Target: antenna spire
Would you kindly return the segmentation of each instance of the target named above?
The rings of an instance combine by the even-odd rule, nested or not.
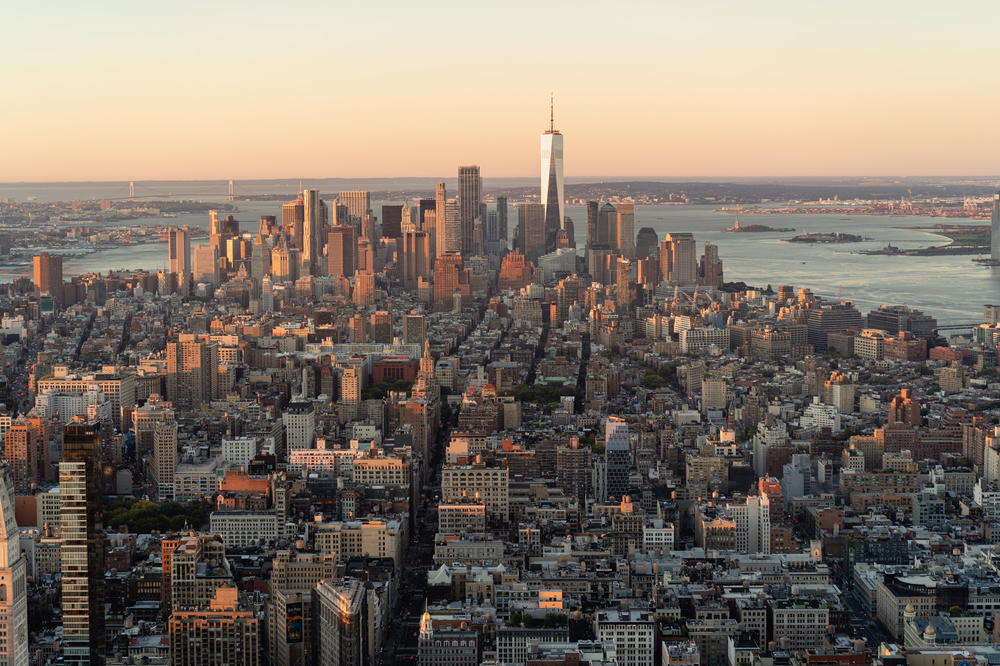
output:
[[[554,132],[554,94],[550,92],[550,132]]]

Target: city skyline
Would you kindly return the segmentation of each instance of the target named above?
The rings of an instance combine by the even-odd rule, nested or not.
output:
[[[454,164],[481,164],[486,177],[532,176],[537,157],[530,137],[545,128],[549,92],[555,92],[560,128],[573,138],[567,176],[746,177],[925,174],[966,175],[995,173],[994,151],[1000,137],[991,119],[999,97],[988,85],[996,52],[988,30],[1000,9],[986,2],[970,3],[963,14],[947,12],[934,3],[839,4],[837,13],[789,2],[773,2],[764,7],[633,3],[610,12],[598,3],[579,3],[571,13],[552,7],[514,6],[497,17],[444,2],[432,13],[394,2],[386,14],[358,5],[342,7],[304,6],[314,20],[264,4],[239,14],[188,4],[155,19],[145,7],[122,13],[107,3],[87,12],[67,3],[51,16],[26,6],[8,11],[12,35],[0,52],[24,65],[9,75],[6,86],[20,102],[0,110],[9,160],[0,169],[0,182],[237,178],[413,175],[452,173]],[[459,49],[475,47],[476,57],[454,63],[442,42],[411,49],[434,16]],[[332,61],[353,63],[316,86],[315,64]],[[442,95],[450,84],[426,85],[445,62],[461,87]],[[310,88],[311,104],[288,104],[285,90]],[[333,41],[319,38],[333,23],[352,26]],[[608,49],[585,49],[586,33],[600,33]],[[509,34],[516,34],[524,49],[508,48]],[[264,46],[275,39],[286,45],[279,53]],[[374,38],[380,49],[356,56]],[[338,103],[347,90],[355,104]]]

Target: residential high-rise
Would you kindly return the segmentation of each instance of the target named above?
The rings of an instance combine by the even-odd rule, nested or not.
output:
[[[299,276],[299,250],[291,246],[285,234],[280,234],[277,242],[271,252],[271,272],[276,282],[295,282]]]
[[[481,216],[482,202],[482,180],[480,174],[480,167],[476,165],[460,166],[458,171],[459,187],[459,213],[461,229],[461,252],[477,254],[483,249],[475,247],[473,240],[473,232],[476,219]]]
[[[63,460],[59,465],[59,483],[62,506],[61,529],[63,649],[64,663],[91,666],[103,664],[105,651],[104,610],[104,536],[99,452],[100,448],[100,426],[95,422],[76,419],[65,427],[63,438]]]
[[[61,256],[51,255],[46,252],[43,252],[33,258],[33,271],[34,283],[39,294],[52,296],[57,301],[62,301],[63,295],[63,260]]]
[[[334,226],[328,234],[327,249],[328,275],[332,277],[352,277],[355,271],[355,254],[357,246],[355,238],[355,228],[351,226]]]
[[[631,259],[635,258],[635,208],[634,204],[621,203],[616,206],[615,247],[621,256]]]
[[[0,515],[3,520],[0,533],[0,666],[29,666],[28,646],[26,561],[20,545],[18,526],[15,519],[14,490],[9,471],[4,467],[0,467]]]
[[[849,300],[838,303],[814,307],[809,310],[807,324],[808,340],[818,352],[826,351],[828,343],[827,335],[831,333],[838,333],[847,328],[862,328],[864,324],[861,314]]]
[[[179,275],[190,273],[192,269],[191,244],[190,229],[186,225],[185,227],[173,227],[169,229],[168,236],[168,247],[169,271]]]
[[[392,318],[389,312],[385,310],[380,310],[372,313],[370,320],[370,341],[377,343],[383,343],[388,344],[392,342],[393,334]]]
[[[214,376],[218,359],[217,350],[214,344],[196,340],[192,334],[182,334],[179,340],[166,343],[167,360],[166,367],[166,388],[167,398],[178,409],[198,409],[205,402],[213,398]]]
[[[300,258],[303,266],[303,274],[311,275],[316,273],[318,259],[322,246],[320,238],[320,202],[318,189],[307,189],[302,191],[303,209],[303,235],[301,248],[302,253]]]
[[[522,203],[517,205],[518,213],[518,220],[517,243],[515,249],[519,250],[530,261],[535,261],[540,256],[546,253],[546,235],[545,208],[542,204]]]
[[[153,479],[157,486],[158,497],[162,500],[174,499],[174,485],[178,459],[178,430],[173,410],[166,409],[159,420],[152,424],[153,454]]]
[[[994,261],[1000,261],[1000,192],[994,193],[991,223],[991,259]]]
[[[47,457],[44,449],[47,445],[42,436],[42,430],[22,415],[13,421],[2,438],[3,444],[3,455],[9,467],[4,471],[17,494],[26,495],[31,494],[33,486],[42,479],[43,466]]]
[[[681,285],[696,285],[698,270],[695,240],[691,233],[668,233],[662,242],[660,252],[660,273],[663,280]]]
[[[258,233],[253,243],[251,253],[251,277],[259,281],[270,272],[271,262],[271,250],[263,234]]]
[[[292,451],[313,448],[315,439],[316,421],[315,409],[311,402],[291,402],[283,413],[282,419],[285,426],[287,451]]]
[[[605,467],[607,500],[621,499],[628,493],[629,479],[631,468],[631,454],[629,428],[626,421],[617,417],[608,417],[605,426]]]
[[[436,229],[437,256],[450,252],[463,253],[462,221],[459,202],[453,198],[445,200],[443,217],[439,214],[435,213]]]
[[[460,293],[463,301],[471,294],[463,265],[462,255],[456,252],[438,256],[435,261],[434,280],[434,308],[438,311],[448,311],[453,309],[455,301],[456,292]]]
[[[543,215],[545,244],[543,254],[554,250],[558,231],[563,228],[565,216],[564,211],[565,196],[564,191],[563,156],[563,136],[554,126],[554,111],[550,107],[550,128],[541,135],[541,193],[540,202],[544,209]]]

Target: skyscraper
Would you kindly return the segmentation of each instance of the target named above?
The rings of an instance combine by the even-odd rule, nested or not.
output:
[[[468,253],[478,253],[483,249],[474,246],[473,239],[473,232],[475,220],[480,217],[482,205],[482,182],[480,174],[480,167],[476,165],[460,166],[458,171],[460,216],[462,245],[460,251]]]
[[[366,191],[346,191],[338,193],[337,200],[338,204],[342,205],[347,207],[348,214],[353,218],[360,222],[370,209],[370,193]]]
[[[170,272],[180,275],[186,273],[190,273],[192,269],[191,260],[191,245],[190,230],[188,226],[179,228],[175,227],[170,228],[168,234],[168,248],[169,268]]]
[[[546,253],[546,236],[545,207],[541,204],[522,203],[517,205],[518,213],[518,239],[517,248],[531,261],[535,261],[540,256]]]
[[[403,288],[408,291],[417,290],[418,278],[430,280],[433,263],[432,256],[431,236],[425,231],[412,231],[403,233],[403,240],[402,249],[399,261],[400,271],[400,278]]]
[[[64,429],[63,460],[59,465],[59,483],[62,506],[61,534],[62,571],[63,655],[65,663],[92,666],[104,663],[105,632],[104,627],[104,541],[99,456],[100,445],[99,424],[77,418]]]
[[[691,233],[668,233],[662,242],[660,253],[660,272],[663,280],[681,285],[694,285],[697,280],[697,265],[695,241]]]
[[[710,243],[705,243],[704,248],[704,253],[702,258],[700,274],[702,284],[717,288],[721,288],[724,279],[723,272],[723,263],[719,256],[717,245]]]
[[[167,399],[171,401],[177,409],[198,409],[206,401],[212,399],[214,374],[217,364],[217,352],[214,344],[196,340],[192,334],[182,334],[179,341],[171,341],[166,344],[167,359],[166,368],[166,385]]]
[[[607,499],[622,499],[628,492],[628,487],[631,468],[631,457],[630,440],[628,423],[619,417],[608,417],[605,426],[605,451],[606,461],[605,466]]]
[[[312,189],[307,189],[302,192],[303,206],[303,231],[301,260],[304,269],[302,273],[306,275],[316,274],[317,262],[321,247],[319,235],[320,227],[320,203],[318,190]]]
[[[3,521],[0,533],[0,666],[27,666],[29,662],[28,651],[26,562],[20,546],[18,527],[15,520],[14,491],[10,475],[5,467],[0,467],[0,513]]]
[[[510,240],[509,236],[508,213],[508,200],[506,196],[496,196],[496,202],[497,224],[497,235],[501,242],[503,247],[508,247]]]
[[[1000,192],[996,192],[994,196],[991,223],[991,259],[994,261],[1000,261]]]
[[[355,271],[355,254],[356,246],[354,226],[336,226],[331,229],[328,235],[327,249],[328,275],[332,277],[351,277]]]
[[[597,241],[598,234],[599,206],[599,202],[595,201],[586,201],[586,240],[586,249],[589,250]]]
[[[463,248],[464,242],[460,207],[459,203],[456,199],[452,198],[447,200],[445,207],[444,229],[444,248],[445,252],[463,252]],[[439,223],[438,228],[440,234],[442,228]],[[441,247],[440,242],[440,235],[439,238],[439,247]]]
[[[635,230],[634,226],[635,216],[635,208],[634,204],[621,203],[616,206],[616,231],[615,246],[621,256],[631,259],[635,258]]]
[[[219,280],[219,260],[218,247],[213,244],[199,244],[194,247],[193,276],[195,281],[213,284],[218,284]]]
[[[404,205],[382,205],[382,236],[388,238],[399,238],[401,234],[401,230],[404,213]]]
[[[34,283],[39,293],[51,295],[58,301],[62,301],[63,291],[63,261],[61,256],[51,255],[46,252],[43,252],[33,258],[33,271]]]
[[[318,666],[362,666],[368,663],[369,624],[367,613],[365,583],[351,579],[327,579],[319,581],[314,592],[314,604],[318,621],[314,623],[316,636],[314,662]]]
[[[301,249],[302,247],[304,216],[304,204],[301,192],[296,200],[282,205],[282,228],[287,237],[289,238],[293,247]]]
[[[541,135],[541,202],[544,207],[544,224],[546,244],[543,254],[555,249],[556,236],[563,226],[565,217],[564,210],[563,139],[563,135],[554,128],[554,110],[550,107],[550,129]]]
[[[446,184],[443,182],[438,182],[435,187],[435,198],[433,234],[432,241],[433,239],[435,257],[442,255],[447,251],[446,247],[447,243],[445,230],[446,210],[447,199]]]

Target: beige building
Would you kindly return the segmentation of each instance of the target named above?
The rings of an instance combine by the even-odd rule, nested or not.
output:
[[[509,518],[509,476],[507,468],[491,468],[478,465],[464,465],[446,466],[442,473],[442,500],[463,502],[475,499],[483,502],[488,516],[506,522]]]
[[[260,662],[259,622],[252,611],[241,609],[238,600],[238,591],[231,584],[215,589],[213,598],[205,609],[174,612],[169,621],[171,664],[175,666],[188,666],[195,664],[202,666],[257,666]]]

